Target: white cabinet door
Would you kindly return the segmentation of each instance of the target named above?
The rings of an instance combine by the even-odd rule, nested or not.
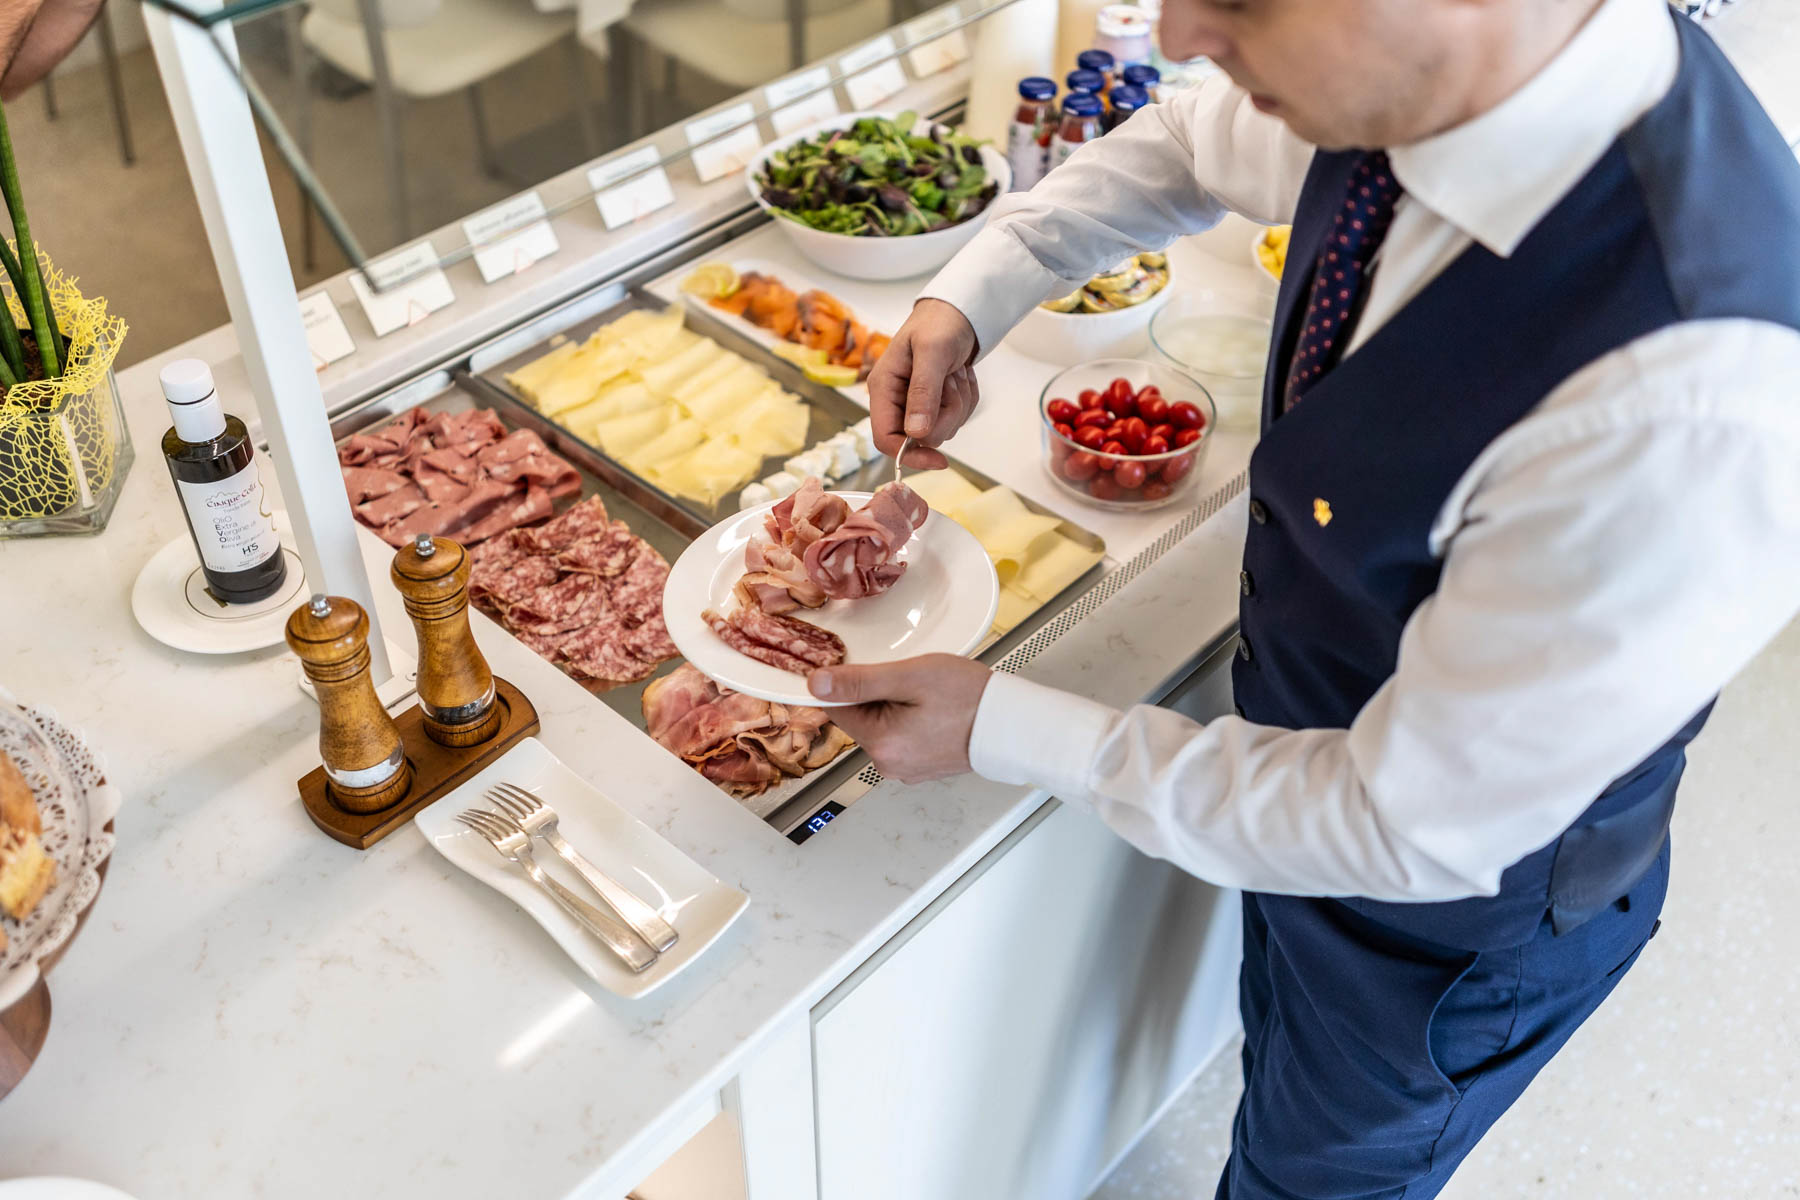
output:
[[[820,1004],[814,1029],[821,1200],[1079,1200],[1170,1099],[1236,1029],[1236,975],[1241,943],[1237,898],[1134,851],[1088,815],[1058,807],[987,861],[987,869],[875,969]]]

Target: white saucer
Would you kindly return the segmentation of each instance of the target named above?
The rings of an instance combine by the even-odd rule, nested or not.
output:
[[[283,643],[286,618],[307,590],[303,567],[292,545],[291,529],[284,510],[274,511],[273,522],[287,560],[287,577],[276,594],[252,604],[221,604],[205,590],[205,578],[191,537],[185,534],[162,547],[141,570],[132,590],[132,611],[140,626],[157,641],[179,650],[205,654],[241,653]]]
[[[819,609],[793,614],[836,633],[845,642],[848,663],[867,664],[895,661],[932,653],[971,654],[987,636],[998,608],[999,584],[990,559],[972,533],[935,511],[895,557],[909,566],[899,582],[880,595],[857,600],[832,600]],[[723,614],[736,604],[731,591],[745,572],[744,547],[760,530],[772,502],[740,513],[713,527],[690,544],[673,566],[664,593],[664,618],[675,646],[699,670],[726,688],[787,705],[832,707],[810,695],[804,676],[759,662],[726,645],[700,616],[708,607]],[[855,508],[865,503],[870,492],[836,492]]]

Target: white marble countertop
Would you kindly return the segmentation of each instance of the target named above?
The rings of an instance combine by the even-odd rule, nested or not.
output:
[[[316,764],[316,710],[295,686],[297,665],[284,648],[212,659],[166,650],[135,626],[127,598],[140,565],[184,529],[156,445],[167,422],[156,384],[157,359],[120,376],[139,457],[109,529],[98,538],[0,543],[0,610],[8,614],[2,680],[18,697],[50,705],[95,737],[126,795],[111,872],[88,925],[50,980],[54,1014],[47,1047],[24,1083],[0,1106],[0,1171],[97,1178],[146,1200],[335,1195],[556,1198],[634,1182],[608,1173],[655,1134],[659,1122],[716,1091],[778,1021],[809,1007],[1040,805],[1044,796],[967,779],[911,789],[884,783],[804,847],[791,844],[483,618],[476,630],[491,664],[535,700],[546,746],[709,870],[751,894],[750,910],[704,958],[648,999],[628,1003],[592,986],[522,911],[439,858],[411,825],[362,854],[326,839],[303,816],[293,782]],[[1157,691],[1171,670],[1235,621],[1241,501],[1176,546],[1030,664],[1029,675],[1122,705]],[[999,351],[983,368],[987,408],[956,450],[984,470],[1085,519],[1043,482],[1030,406],[1051,370]],[[1203,467],[1202,496],[1242,470],[1250,439],[1222,438]],[[1118,552],[1131,552],[1182,516],[1170,511],[1106,529]],[[881,295],[832,285],[879,325],[905,285]],[[395,594],[379,588],[390,639],[410,637]],[[1191,249],[1177,278],[1233,272]],[[228,335],[207,335],[209,357],[231,351]]]

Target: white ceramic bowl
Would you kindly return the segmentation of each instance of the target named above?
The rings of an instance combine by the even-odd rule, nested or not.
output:
[[[821,232],[791,220],[763,200],[758,180],[769,156],[801,140],[851,126],[863,117],[895,117],[895,112],[862,111],[843,114],[815,124],[768,143],[747,168],[743,176],[752,198],[804,255],[823,268],[850,278],[875,281],[897,280],[931,273],[943,265],[984,226],[992,205],[978,215],[946,229],[901,237],[868,237]],[[986,145],[980,148],[984,166],[1003,196],[1011,186],[1011,170],[1003,155]],[[928,129],[932,123],[921,118],[914,130]]]
[[[1173,291],[1172,282],[1138,305],[1105,313],[1060,313],[1036,307],[1005,337],[1005,345],[1035,360],[1062,366],[1072,366],[1095,359],[1140,357],[1149,346],[1148,330],[1153,316],[1167,303]]]

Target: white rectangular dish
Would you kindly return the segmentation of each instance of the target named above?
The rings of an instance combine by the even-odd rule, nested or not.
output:
[[[592,980],[617,995],[633,999],[650,993],[701,955],[741,914],[750,902],[747,894],[722,882],[574,773],[535,738],[527,738],[454,791],[419,813],[413,822],[432,845],[452,863],[515,902],[537,921]],[[456,820],[457,814],[469,808],[493,809],[482,793],[500,781],[531,791],[558,813],[561,834],[596,866],[655,907],[675,928],[680,940],[644,971],[636,975],[481,836]],[[540,867],[588,900],[595,899],[581,878],[542,840],[534,840],[532,850]]]

